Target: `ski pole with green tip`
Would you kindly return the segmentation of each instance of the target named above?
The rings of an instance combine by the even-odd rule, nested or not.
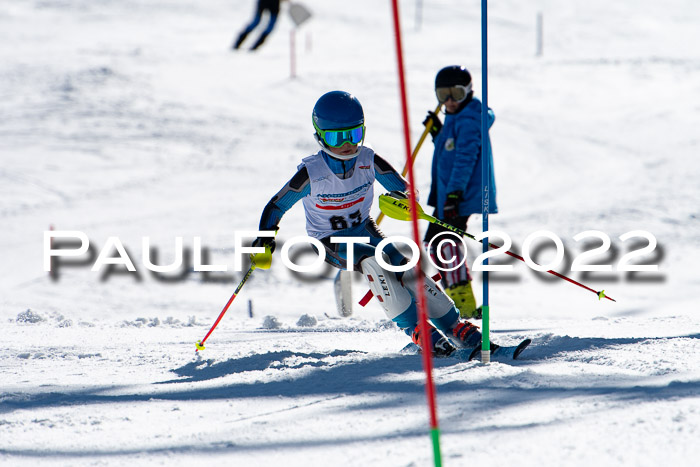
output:
[[[411,219],[410,207],[406,200],[396,198],[386,195],[379,195],[379,206],[382,212],[394,219],[407,221]],[[417,205],[417,218],[436,224],[460,235],[462,235],[481,243],[484,242],[478,240],[472,235],[463,230],[453,226],[434,217],[425,213],[420,205]],[[599,299],[605,298],[614,302],[617,301],[606,295],[603,290],[597,291],[581,283],[553,270],[548,270],[547,272],[596,294]],[[525,262],[523,257],[510,251],[505,251],[506,254]],[[489,247],[494,248],[499,248],[497,244],[488,243]]]

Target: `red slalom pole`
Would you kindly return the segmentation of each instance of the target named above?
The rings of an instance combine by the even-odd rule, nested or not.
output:
[[[397,0],[392,0],[393,18],[399,79],[406,157],[406,164],[408,168],[410,204],[412,213],[417,213],[417,206],[411,150],[407,100],[399,15]],[[426,393],[428,401],[430,414],[430,429],[435,467],[442,466],[439,439],[439,430],[434,383],[432,377],[432,350],[424,348],[422,353],[424,370],[426,374]],[[424,274],[419,260],[416,265],[418,310],[422,339],[424,344],[431,334],[428,323],[427,312],[427,306],[424,287]],[[418,246],[420,243],[418,224],[418,218],[415,214],[411,216],[414,241]]]

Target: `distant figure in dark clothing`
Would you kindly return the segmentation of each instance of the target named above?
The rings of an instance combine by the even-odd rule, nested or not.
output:
[[[257,41],[252,47],[251,50],[255,50],[262,45],[266,38],[272,31],[276,23],[280,8],[280,0],[258,0],[255,15],[253,19],[240,34],[233,47],[233,49],[239,49],[242,43],[246,38],[259,24],[261,20],[263,12],[267,10],[269,13],[269,21],[267,26]]]

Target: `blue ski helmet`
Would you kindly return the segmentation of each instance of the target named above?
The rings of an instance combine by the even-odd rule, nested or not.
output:
[[[320,97],[314,107],[312,114],[312,123],[316,131],[315,137],[324,152],[334,158],[344,160],[352,159],[359,154],[364,138],[364,115],[362,107],[358,99],[350,93],[343,91],[331,91]],[[333,152],[332,147],[339,147],[346,142],[350,142],[357,145],[357,149],[353,154],[340,155]]]
[[[350,93],[343,91],[332,91],[325,94],[319,98],[314,107],[312,115],[312,120],[315,126],[322,130],[329,130],[346,129],[355,127],[364,124],[364,115],[362,107],[358,99]]]

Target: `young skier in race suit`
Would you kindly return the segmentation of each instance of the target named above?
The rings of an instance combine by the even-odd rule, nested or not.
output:
[[[317,153],[303,159],[296,173],[264,208],[259,225],[260,231],[276,231],[283,214],[301,199],[305,210],[307,234],[317,239],[325,246],[326,260],[339,269],[347,269],[348,243],[331,243],[331,237],[369,237],[369,243],[354,243],[352,253],[354,270],[361,272],[390,319],[409,335],[416,344],[423,348],[424,340],[419,332],[414,274],[413,269],[399,274],[382,269],[375,258],[375,247],[384,237],[370,217],[374,181],[378,181],[395,196],[403,196],[407,183],[392,166],[370,148],[363,145],[365,133],[363,108],[356,97],[344,91],[333,91],[323,95],[314,106],[312,118],[316,139],[321,148]],[[428,346],[436,357],[450,355],[456,347],[475,348],[481,343],[481,335],[477,327],[461,318],[451,299],[443,293],[432,280],[426,278],[425,288],[428,299],[428,315],[432,323]],[[384,250],[386,261],[395,266],[405,264],[408,260],[390,243]],[[269,253],[275,250],[274,237],[257,237],[252,246],[264,246]]]
[[[496,192],[491,149],[484,155],[481,146],[481,102],[473,96],[471,74],[462,66],[447,66],[438,72],[435,79],[435,90],[438,101],[445,109],[444,125],[432,111],[423,123],[427,125],[429,119],[433,122],[429,129],[435,146],[432,164],[432,177],[431,188],[427,203],[435,208],[434,217],[463,230],[467,230],[467,221],[470,215],[482,213],[482,164],[487,163],[491,166],[489,185],[489,213],[497,213]],[[424,239],[425,245],[436,265],[445,271],[442,284],[459,309],[462,317],[471,318],[481,318],[481,310],[476,305],[463,244],[446,242],[437,250],[442,233],[448,230],[431,222]],[[489,128],[494,120],[493,114],[489,108],[488,122]],[[453,260],[452,264],[440,260],[440,257]]]

